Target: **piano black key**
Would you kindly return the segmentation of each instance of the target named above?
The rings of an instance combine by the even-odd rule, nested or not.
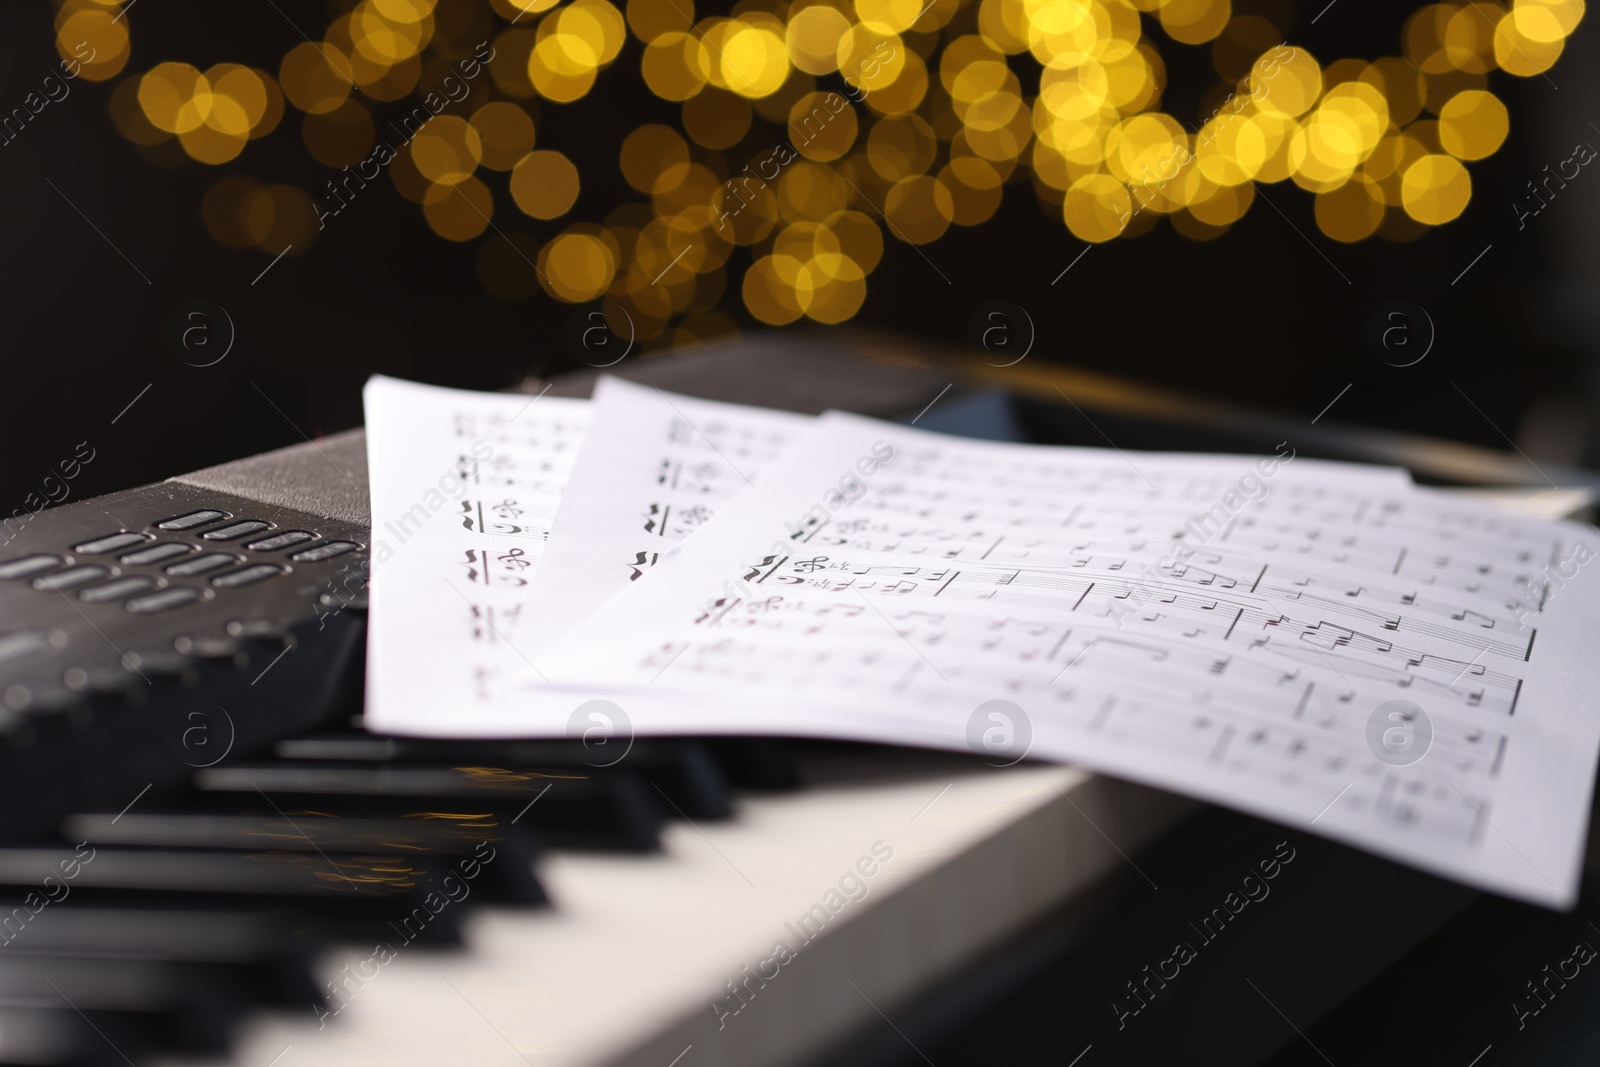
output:
[[[296,852],[439,857],[446,867],[482,851],[487,844],[496,857],[482,866],[482,875],[472,889],[486,900],[501,904],[542,905],[548,900],[533,870],[538,851],[533,832],[490,818],[460,819],[408,819],[340,818],[318,813],[299,812],[291,817],[178,811],[150,811],[134,813],[74,815],[63,824],[66,837],[100,845],[186,849],[255,850],[266,848]]]
[[[0,955],[103,959],[131,958],[179,963],[198,963],[225,970],[230,979],[265,1004],[298,1007],[317,1002],[321,995],[311,970],[313,954],[322,946],[318,940],[298,935],[285,923],[252,913],[134,908],[87,908],[72,905],[45,908],[13,932]],[[0,902],[0,916],[12,916],[20,901]]]
[[[528,820],[552,845],[634,851],[656,851],[664,815],[656,793],[635,774],[617,769],[595,772],[513,770],[496,766],[356,766],[282,762],[215,767],[197,773],[195,783],[202,795],[196,802],[214,808],[223,795],[239,810],[263,815],[296,807],[345,815],[397,815],[416,818],[488,815],[516,824]]]
[[[349,733],[315,735],[278,742],[274,753],[284,759],[450,765],[473,763],[506,767],[574,770],[580,772],[595,768],[596,754],[577,741],[515,741],[445,740],[388,737]],[[731,816],[733,793],[726,774],[703,741],[689,739],[637,739],[616,767],[641,774],[670,801],[670,805],[684,817],[699,820],[720,820]]]
[[[0,1009],[0,1067],[125,1067],[126,1060],[81,1017],[60,1012],[23,1009]]]
[[[81,1013],[115,1045],[125,1048],[158,1045],[187,1053],[216,1055],[226,1052],[234,1030],[249,1005],[248,997],[223,973],[202,964],[188,965],[138,959],[82,959],[0,955],[0,1007],[68,1018]]]
[[[760,737],[718,737],[707,739],[707,743],[731,783],[738,789],[769,791],[791,791],[799,788],[801,784],[799,768],[787,742],[779,739]]]
[[[254,853],[84,847],[76,852],[60,848],[0,846],[0,897],[25,900],[30,906],[0,916],[0,927],[8,938],[25,936],[33,917],[70,899],[88,906],[174,906],[221,910],[249,909],[296,919],[296,929],[332,930],[345,937],[363,939],[401,924],[414,931],[412,938],[443,944],[459,944],[462,907],[428,908],[442,898],[433,887],[447,871],[434,857],[396,858],[262,850]]]

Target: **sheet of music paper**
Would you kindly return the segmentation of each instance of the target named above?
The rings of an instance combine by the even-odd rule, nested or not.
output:
[[[368,666],[368,712],[381,722],[426,717],[448,723],[473,711],[503,706],[538,670],[518,652],[531,614],[525,597],[589,422],[589,401],[453,390],[374,376],[364,390],[373,521]]]
[[[1403,472],[1298,459],[1290,441],[1268,456],[1193,456],[974,442],[838,413],[807,421],[608,382],[598,391],[592,427],[583,403],[454,393],[380,381],[369,387],[369,435],[375,511],[374,652],[368,719],[378,729],[438,736],[564,736],[577,709],[598,698],[623,711],[633,733],[805,734],[970,749],[1001,763],[1028,756],[1072,761],[1293,824],[1483,887],[1551,904],[1569,903],[1575,890],[1600,725],[1587,703],[1600,680],[1590,652],[1598,636],[1591,527],[1518,516],[1414,487]],[[432,522],[386,555],[384,525],[426,492],[433,468],[455,470],[465,485]],[[506,466],[499,495],[482,484],[497,463]],[[546,535],[552,538],[539,578],[530,578]]]
[[[1028,732],[1030,754],[1073,761],[1294,824],[1469,882],[1552,904],[1574,896],[1600,724],[1591,702],[1599,681],[1591,527],[1516,517],[1411,487],[1395,476],[1287,458],[1179,457],[973,442],[830,413],[679,551],[549,650],[563,681],[632,684],[635,728],[671,728],[649,717],[651,693],[736,701],[752,718],[801,716],[881,726],[883,740],[982,749],[987,736]]]

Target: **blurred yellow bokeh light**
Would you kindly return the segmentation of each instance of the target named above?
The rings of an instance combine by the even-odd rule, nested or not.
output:
[[[1371,58],[1318,57],[1289,39],[1290,7],[1202,0],[747,0],[709,15],[686,0],[348,0],[268,71],[226,61],[201,69],[177,57],[152,56],[122,77],[109,97],[116,128],[143,151],[212,166],[233,165],[286,121],[329,175],[321,201],[232,173],[210,188],[201,214],[220,245],[269,253],[308,246],[356,171],[364,188],[379,168],[443,240],[480,241],[477,275],[497,299],[599,302],[609,322],[629,322],[641,344],[697,342],[732,325],[718,304],[736,298],[759,323],[844,322],[861,310],[873,275],[897,245],[932,245],[954,228],[985,225],[1009,198],[1030,196],[1078,242],[1132,239],[1168,222],[1187,240],[1214,241],[1247,214],[1266,185],[1297,185],[1321,235],[1333,241],[1404,240],[1458,219],[1473,201],[1469,164],[1492,157],[1506,142],[1511,118],[1494,78],[1542,76],[1556,64],[1585,13],[1585,0],[1447,0],[1406,14],[1392,53]],[[101,81],[124,74],[134,50],[132,5],[119,0],[55,0],[56,46],[68,74]],[[612,206],[602,222],[572,219],[593,153],[567,139],[574,129],[604,142],[634,200]],[[1167,59],[1195,47],[1216,74],[1202,106],[1167,100]],[[654,97],[646,118],[614,112],[629,88],[578,108],[620,64]],[[496,199],[505,216],[533,232],[499,233]],[[617,177],[587,175],[601,191]]]

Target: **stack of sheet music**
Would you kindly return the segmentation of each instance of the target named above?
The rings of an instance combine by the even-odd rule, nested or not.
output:
[[[1600,733],[1597,581],[1587,525],[1525,518],[1414,485],[1403,471],[1297,459],[1292,440],[1267,457],[1166,454],[971,441],[837,412],[814,418],[682,397],[608,377],[590,401],[453,391],[375,377],[365,392],[374,523],[367,727],[380,732],[445,737],[586,737],[601,764],[623,758],[633,735],[703,733],[820,736],[973,750],[999,766],[1027,756],[1071,762],[1279,820],[1484,888],[1564,908],[1574,901]]]

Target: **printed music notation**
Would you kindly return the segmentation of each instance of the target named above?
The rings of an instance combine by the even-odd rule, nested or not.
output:
[[[882,722],[884,738],[957,745],[967,712],[995,698],[1011,701],[1031,720],[1034,753],[1075,760],[1280,818],[1487,884],[1547,898],[1571,868],[1576,834],[1540,826],[1527,795],[1559,781],[1581,811],[1599,730],[1556,720],[1575,636],[1597,637],[1593,621],[1549,616],[1571,598],[1551,595],[1550,564],[1570,556],[1584,529],[1513,516],[1416,488],[1396,473],[1280,457],[1268,474],[1249,457],[1126,456],[1115,452],[966,442],[844,415],[826,415],[667,564],[646,575],[551,650],[570,681],[595,673],[603,658],[636,684],[760,707],[764,716]],[[1410,712],[1391,723],[1389,707],[1421,708],[1431,731],[1427,756],[1407,765],[1380,759],[1371,730],[1412,729]]]
[[[674,396],[603,379],[592,402],[476,395],[376,380],[368,389],[375,569],[368,719],[378,729],[443,736],[562,736],[574,707],[597,696],[623,704],[639,733],[716,731],[821,734],[963,749],[973,710],[1003,699],[1030,722],[1032,751],[1277,818],[1477,885],[1560,906],[1574,895],[1600,721],[1587,704],[1600,685],[1589,528],[1514,516],[1413,486],[1401,473],[1293,458],[1153,455],[970,442],[837,413],[813,419]],[[1427,740],[1416,760],[1387,759],[1380,738],[1421,735]]]
[[[589,403],[577,400],[463,392],[377,378],[366,392],[374,516],[397,515],[394,545],[375,544],[375,584],[411,601],[411,608],[375,619],[369,657],[372,684],[391,696],[373,704],[412,718],[437,715],[440,708],[495,707],[510,699],[538,670],[519,653],[530,615],[525,596],[548,543],[551,526],[588,425]]]
[[[540,610],[527,635],[531,655],[667,558],[673,547],[709,522],[720,505],[753,483],[809,419],[784,413],[677,396],[612,378],[602,378],[596,388],[593,422],[557,519],[546,559],[528,594]]]
[[[522,547],[504,548],[487,547],[466,549],[463,553],[464,579],[469,584],[495,588],[510,587],[525,588],[531,579],[532,569],[538,558]]]

